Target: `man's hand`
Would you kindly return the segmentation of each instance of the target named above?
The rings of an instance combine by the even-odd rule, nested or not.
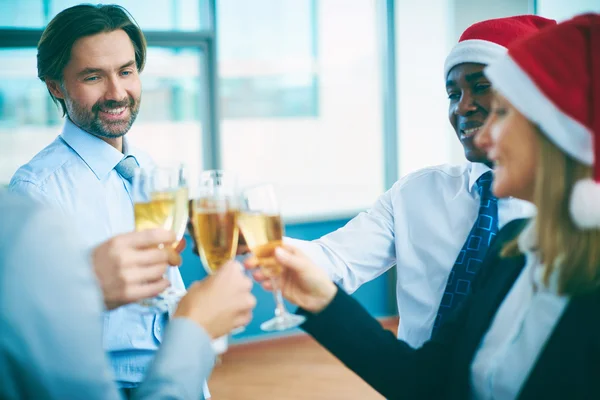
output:
[[[181,264],[181,256],[170,246],[175,240],[174,232],[159,229],[123,234],[110,239],[99,246],[92,252],[92,259],[94,270],[103,293],[106,308],[110,310],[129,303],[156,296],[171,285],[169,280],[163,277],[169,265],[176,266]]]
[[[203,327],[213,339],[227,334],[236,328],[247,325],[252,320],[252,311],[256,304],[256,298],[251,294],[252,280],[245,275],[240,264],[231,260],[220,268],[217,273],[193,284],[188,290],[187,294],[182,298],[173,317],[183,317],[191,319]]]

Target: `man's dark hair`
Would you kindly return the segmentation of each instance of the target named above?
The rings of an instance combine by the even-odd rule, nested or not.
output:
[[[42,81],[53,80],[61,82],[63,77],[63,71],[70,59],[73,44],[80,38],[106,32],[112,32],[120,29],[126,32],[132,42],[135,52],[135,58],[137,69],[141,72],[144,66],[146,55],[146,40],[141,30],[129,12],[123,7],[116,5],[101,5],[81,4],[64,10],[55,16],[45,29],[38,44],[37,61],[38,76]],[[55,98],[50,92],[50,94],[55,103],[59,103],[65,116],[66,108],[64,100]]]

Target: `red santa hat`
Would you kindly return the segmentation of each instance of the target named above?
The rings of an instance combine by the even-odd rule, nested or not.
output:
[[[539,126],[542,132],[565,153],[582,163],[594,167],[594,177],[577,182],[570,197],[570,212],[575,224],[582,229],[600,229],[600,14],[585,14],[544,30],[512,46],[507,55],[490,65],[485,71],[494,88],[528,119]]]
[[[447,57],[444,66],[444,78],[448,76],[449,71],[455,66],[464,63],[477,63],[487,65],[505,54],[510,44],[517,40],[532,34],[547,26],[555,25],[557,21],[533,15],[522,15],[509,17],[486,20],[472,25],[464,31],[459,40]]]

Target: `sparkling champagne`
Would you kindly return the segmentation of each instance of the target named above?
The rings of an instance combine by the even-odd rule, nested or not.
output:
[[[238,212],[235,210],[228,209],[221,211],[215,211],[193,210],[192,221],[194,228],[198,250],[204,265],[210,272],[214,273],[226,262],[234,258],[236,253],[238,241],[238,235],[239,229],[237,223]]]
[[[238,223],[242,233],[251,251],[259,260],[260,265],[266,276],[276,276],[280,274],[282,269],[281,265],[277,263],[274,256],[274,250],[282,245],[283,230],[283,226],[280,215],[272,215],[249,212],[241,212],[238,218]]]
[[[136,231],[140,231],[149,229],[160,228],[171,230],[173,225],[175,210],[175,195],[171,192],[156,192],[158,193],[153,193],[149,202],[139,202],[134,204],[135,225]]]

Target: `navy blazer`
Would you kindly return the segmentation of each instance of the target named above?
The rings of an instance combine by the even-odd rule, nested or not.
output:
[[[418,349],[414,349],[385,329],[357,302],[340,289],[331,303],[321,312],[315,315],[303,310],[298,311],[308,317],[302,328],[387,399],[470,399],[470,367],[476,352],[500,305],[525,265],[525,257],[500,258],[500,253],[504,245],[519,235],[528,220],[516,220],[506,225],[496,237],[472,286],[474,291],[455,311],[433,338]],[[600,399],[600,289],[589,294],[572,298],[539,356],[518,397],[520,399]]]

